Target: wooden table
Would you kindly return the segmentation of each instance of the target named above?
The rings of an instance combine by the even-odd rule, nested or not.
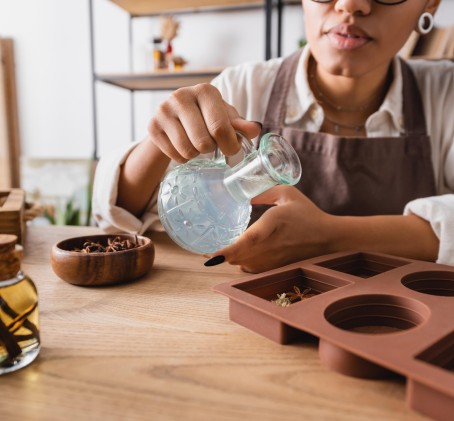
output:
[[[170,419],[199,420],[423,420],[421,416],[405,407],[405,380],[370,381],[347,377],[330,371],[319,363],[316,343],[301,343],[293,345],[278,345],[228,320],[228,299],[211,291],[212,286],[244,275],[238,268],[225,264],[210,268],[203,267],[204,258],[184,251],[176,246],[163,234],[151,235],[156,247],[156,258],[154,267],[147,277],[127,285],[98,288],[86,288],[70,285],[59,279],[52,271],[49,259],[51,244],[68,237],[89,235],[98,232],[97,228],[69,227],[31,227],[27,231],[26,255],[22,269],[35,281],[39,291],[42,341],[42,350],[37,360],[27,368],[0,378],[0,420],[166,420]]]

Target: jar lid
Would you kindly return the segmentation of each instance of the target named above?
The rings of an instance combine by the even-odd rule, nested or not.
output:
[[[0,255],[2,256],[0,260],[0,281],[7,280],[13,278],[20,271],[22,256],[22,248],[20,245],[16,245],[17,237],[16,235],[0,234]]]
[[[17,241],[17,237],[16,235],[8,234],[0,234],[0,253],[10,252],[10,251],[14,250]]]

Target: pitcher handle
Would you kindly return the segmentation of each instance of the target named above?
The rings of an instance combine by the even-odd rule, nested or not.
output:
[[[237,131],[236,132],[237,137],[241,144],[242,149],[245,157],[255,152],[255,148],[252,141],[244,136],[241,132]],[[218,147],[217,147],[214,153],[213,160],[217,162],[223,160],[225,163],[225,157]]]

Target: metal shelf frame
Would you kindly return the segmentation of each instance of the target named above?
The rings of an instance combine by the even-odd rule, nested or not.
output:
[[[300,4],[300,1],[292,0],[265,0],[261,5],[256,3],[240,5],[209,7],[202,9],[198,9],[172,10],[172,14],[178,14],[201,13],[208,11],[216,11],[256,9],[264,9],[265,15],[265,48],[264,57],[266,61],[272,57],[273,37],[272,31],[274,14],[276,21],[276,47],[277,57],[281,57],[282,47],[282,17],[284,5],[296,4]],[[93,124],[93,160],[97,162],[99,145],[97,117],[98,119],[97,106],[96,82],[101,82],[114,84],[130,91],[131,140],[135,140],[135,126],[134,122],[135,118],[134,93],[137,90],[157,90],[154,88],[138,88],[131,85],[122,86],[121,83],[112,83],[112,79],[104,76],[98,76],[96,69],[96,58],[94,34],[94,0],[88,0],[89,4],[89,16],[90,46],[91,88]],[[160,15],[156,13],[144,15],[134,15],[125,11],[129,15],[128,26],[128,40],[129,50],[128,54],[129,68],[132,73],[133,70],[133,21],[135,17],[152,16]],[[122,81],[128,80],[128,75],[118,78]],[[129,80],[133,80],[135,76],[129,76]],[[175,77],[181,77],[181,75],[175,74]],[[141,78],[147,78],[143,74]],[[172,76],[166,75],[167,79]],[[168,90],[172,90],[171,86]]]

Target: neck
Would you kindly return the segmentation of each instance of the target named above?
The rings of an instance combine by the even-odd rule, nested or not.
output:
[[[360,77],[348,77],[330,74],[315,62],[313,57],[309,64],[309,82],[314,95],[318,102],[323,108],[325,115],[325,122],[322,128],[326,132],[357,135],[365,134],[364,126],[367,118],[379,108],[389,88],[391,80],[391,71],[385,69]]]
[[[345,110],[350,109],[364,109],[374,101],[374,105],[379,106],[384,98],[389,87],[391,72],[389,66],[385,68],[377,70],[361,77],[349,77],[331,74],[317,64],[312,57],[309,66],[309,79],[312,85],[311,87],[317,99],[324,98],[326,105]]]

